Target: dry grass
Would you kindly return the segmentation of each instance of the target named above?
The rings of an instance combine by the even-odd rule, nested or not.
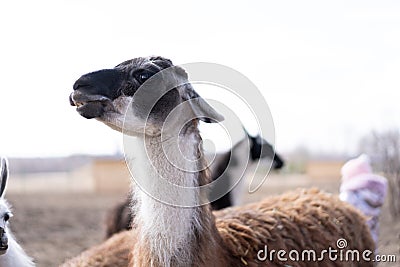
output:
[[[8,200],[13,204],[15,216],[11,220],[11,227],[17,238],[23,246],[29,255],[33,257],[39,266],[57,266],[65,260],[74,256],[89,247],[102,241],[104,235],[103,220],[105,211],[115,203],[119,197],[115,196],[87,195],[38,195],[13,195],[7,196]]]
[[[13,231],[20,242],[29,254],[34,257],[39,266],[56,266],[94,244],[101,242],[104,236],[104,218],[107,210],[124,197],[117,195],[58,195],[54,194],[40,195],[7,195],[8,200],[13,204],[15,216],[11,221]],[[250,196],[246,196],[246,203],[266,196],[279,193],[295,187],[316,186],[331,192],[336,193],[338,189],[338,183],[332,183],[310,181],[304,180],[304,177],[297,177],[285,178],[270,178],[260,190]],[[392,254],[397,255],[397,263],[387,264],[382,264],[378,266],[399,266],[400,258],[399,252],[400,236],[400,221],[393,222],[385,205],[381,220],[381,239],[379,247],[380,254]]]

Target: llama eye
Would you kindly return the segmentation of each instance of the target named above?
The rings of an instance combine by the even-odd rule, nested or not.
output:
[[[6,213],[3,218],[5,220],[3,221],[8,221],[12,216],[10,213]]]
[[[148,79],[152,76],[152,73],[146,71],[142,71],[144,72],[139,73],[136,75],[136,79],[141,83],[145,82]]]

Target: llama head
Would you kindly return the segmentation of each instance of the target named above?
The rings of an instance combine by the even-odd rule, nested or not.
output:
[[[5,254],[8,248],[8,244],[7,229],[8,221],[12,216],[9,206],[7,202],[4,198],[5,193],[7,184],[8,176],[8,166],[6,158],[2,158],[1,161],[1,167],[0,176],[1,180],[0,184],[0,255]]]
[[[170,60],[160,57],[147,57],[145,58],[137,58],[123,62],[112,69],[106,69],[93,72],[81,76],[75,83],[73,87],[74,91],[70,96],[71,105],[76,106],[79,114],[88,119],[95,118],[116,130],[133,135],[139,135],[143,133],[147,135],[159,135],[161,130],[181,128],[186,124],[200,119],[206,122],[217,122],[223,119],[210,105],[195,92],[188,80],[187,74],[182,68],[173,65]]]
[[[272,145],[269,143],[259,135],[258,135],[254,137],[250,135],[249,135],[246,130],[246,135],[248,136],[250,143],[250,159],[253,161],[257,161],[260,159],[266,158],[273,159],[273,168],[275,169],[279,169],[283,167],[284,166],[284,162],[280,157],[275,151]]]

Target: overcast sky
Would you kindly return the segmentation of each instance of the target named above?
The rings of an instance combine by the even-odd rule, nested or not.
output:
[[[372,129],[398,128],[400,123],[400,5],[398,1],[278,1],[170,1],[126,1],[72,0],[64,1],[50,0],[3,1],[0,5],[1,45],[0,50],[0,109],[1,115],[0,154],[10,156],[55,156],[79,153],[113,153],[121,149],[122,136],[98,122],[82,118],[69,105],[68,98],[75,80],[85,73],[104,68],[110,68],[125,60],[139,56],[160,55],[170,58],[177,64],[200,61],[220,63],[238,70],[254,82],[266,99],[274,119],[277,151],[285,152],[300,146],[327,153],[354,152],[358,138]]]

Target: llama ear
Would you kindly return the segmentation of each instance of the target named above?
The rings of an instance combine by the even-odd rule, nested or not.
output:
[[[242,128],[245,133],[246,136],[250,139],[254,138],[248,133],[248,132],[244,126],[242,124]]]
[[[0,176],[1,180],[0,191],[0,198],[4,197],[6,189],[8,177],[9,172],[8,169],[8,164],[6,158],[1,158],[1,169]]]
[[[188,91],[188,95],[189,103],[196,117],[197,118],[207,123],[216,123],[220,122],[224,120],[224,117],[219,113],[199,95],[196,93],[190,85],[190,89]]]
[[[259,141],[262,139],[257,136],[258,137],[253,137],[249,135],[248,135],[251,141],[251,156],[252,160],[260,159],[261,158],[262,148],[262,143]]]
[[[203,121],[207,123],[216,123],[220,122],[224,120],[224,117],[220,114],[206,102],[203,98],[199,97],[197,98],[191,99],[190,104],[193,111],[196,117]]]

